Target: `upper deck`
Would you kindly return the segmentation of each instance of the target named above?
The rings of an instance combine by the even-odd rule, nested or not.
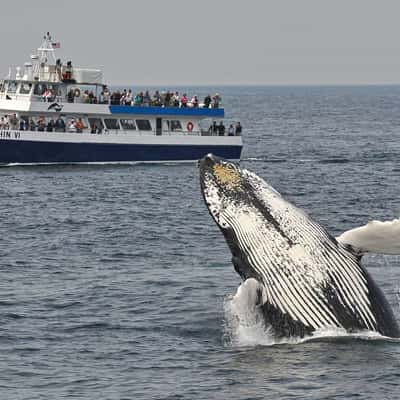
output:
[[[56,108],[65,113],[106,114],[169,116],[179,116],[199,119],[206,118],[224,118],[224,110],[221,106],[221,99],[219,95],[207,96],[201,101],[196,95],[188,97],[186,93],[180,93],[176,91],[140,91],[135,93],[131,90],[115,90],[111,92],[102,81],[102,70],[76,67],[69,61],[64,65],[60,59],[56,59],[55,49],[61,46],[53,40],[48,32],[36,54],[31,56],[31,62],[25,63],[23,72],[19,66],[16,70],[15,77],[11,77],[11,69],[7,78],[0,82],[0,109],[5,111],[46,112],[50,104],[57,104]]]

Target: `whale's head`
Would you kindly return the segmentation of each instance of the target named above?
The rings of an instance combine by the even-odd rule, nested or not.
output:
[[[269,254],[271,262],[279,262],[279,255],[292,243],[292,233],[287,223],[288,210],[296,208],[284,200],[278,192],[255,174],[233,163],[210,154],[200,160],[200,181],[202,192],[205,202],[212,217],[223,233],[232,252],[234,266],[243,279],[252,277],[260,280],[261,268],[257,265]]]

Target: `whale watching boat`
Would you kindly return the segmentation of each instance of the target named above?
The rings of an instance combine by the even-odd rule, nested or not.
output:
[[[76,67],[71,61],[64,63],[56,57],[55,50],[61,46],[47,32],[40,47],[23,68],[17,67],[13,78],[10,68],[8,76],[0,82],[0,164],[101,163],[195,161],[210,153],[229,159],[240,159],[242,147],[241,127],[239,122],[236,128],[224,129],[222,121],[224,114],[219,95],[207,96],[201,104],[195,95],[190,102],[186,95],[173,91],[150,93],[146,91],[134,94],[132,90],[111,92],[102,80],[102,70]],[[208,126],[202,127],[208,121]]]

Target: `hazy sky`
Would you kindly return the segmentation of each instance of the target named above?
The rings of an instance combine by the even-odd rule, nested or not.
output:
[[[39,45],[45,31],[49,30],[62,45],[59,55],[63,60],[72,60],[74,65],[102,68],[106,82],[113,84],[147,85],[250,84],[351,84],[400,83],[400,2],[385,0],[275,0],[125,0],[103,1],[94,0],[12,1],[4,0],[2,4],[0,31],[2,54],[0,66],[3,75],[7,74],[9,66],[22,65]]]

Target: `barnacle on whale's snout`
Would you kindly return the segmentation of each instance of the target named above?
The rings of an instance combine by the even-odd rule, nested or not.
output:
[[[230,165],[216,164],[213,167],[214,175],[217,182],[222,186],[230,190],[239,189],[241,182],[241,176],[239,172]]]

